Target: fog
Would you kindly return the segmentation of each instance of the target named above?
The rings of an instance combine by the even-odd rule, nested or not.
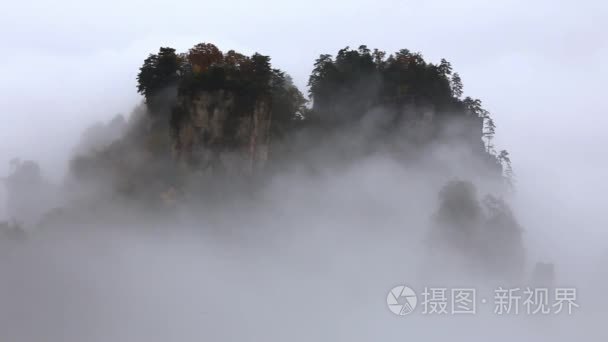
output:
[[[406,283],[422,293],[424,286],[477,288],[478,296],[492,302],[496,286],[510,287],[511,280],[493,278],[489,275],[463,272],[455,254],[444,252],[435,263],[427,248],[431,216],[438,206],[437,193],[446,176],[423,167],[408,167],[380,155],[352,164],[315,175],[290,171],[275,177],[254,202],[242,199],[208,207],[195,203],[196,210],[185,205],[176,215],[162,216],[126,208],[91,214],[87,222],[32,231],[25,242],[3,242],[0,254],[3,275],[1,288],[2,303],[0,330],[7,340],[34,341],[157,341],[198,339],[229,340],[355,341],[413,339],[475,341],[490,339],[500,341],[548,339],[565,342],[582,334],[592,338],[605,334],[597,326],[604,316],[602,287],[597,283],[603,260],[591,254],[592,244],[587,245],[586,254],[562,241],[562,245],[538,237],[550,233],[534,225],[535,215],[524,216],[527,255],[524,278],[529,278],[534,263],[539,260],[555,262],[558,272],[557,285],[578,288],[580,308],[573,315],[541,316],[518,314],[499,316],[493,313],[493,304],[480,305],[475,316],[413,314],[401,317],[391,314],[386,307],[386,295],[393,286]],[[463,178],[468,170],[454,171]],[[565,234],[576,235],[560,224]],[[582,272],[581,261],[589,272]]]
[[[65,181],[70,159],[83,131],[96,122],[106,122],[119,113],[129,114],[142,100],[136,92],[136,75],[143,58],[163,45],[182,50],[204,40],[226,49],[270,54],[273,65],[288,72],[303,92],[317,55],[362,43],[392,51],[403,47],[420,52],[431,61],[448,58],[464,79],[465,94],[481,98],[497,124],[496,146],[510,151],[517,180],[515,191],[505,197],[522,228],[526,257],[523,285],[529,278],[536,261],[555,264],[557,286],[577,288],[580,306],[572,316],[493,315],[493,288],[512,284],[489,276],[462,274],[449,252],[438,265],[431,262],[426,246],[432,218],[439,208],[438,191],[449,180],[462,179],[474,182],[479,198],[496,190],[461,162],[449,160],[457,147],[438,146],[416,166],[405,166],[391,156],[375,154],[353,163],[330,163],[325,170],[312,176],[296,166],[280,173],[267,182],[253,200],[231,199],[208,207],[182,208],[168,218],[153,212],[141,212],[118,204],[91,214],[90,220],[47,230],[28,227],[27,242],[0,244],[0,339],[10,341],[182,341],[189,340],[348,341],[393,340],[518,341],[587,339],[600,342],[608,337],[600,322],[606,317],[605,264],[608,260],[606,203],[608,164],[604,155],[608,140],[602,129],[608,124],[603,90],[608,74],[603,62],[608,50],[605,38],[608,7],[603,1],[528,2],[518,1],[428,1],[420,4],[408,1],[266,2],[183,3],[139,2],[72,3],[64,0],[56,2],[33,1],[6,5],[0,20],[0,36],[5,44],[0,55],[0,142],[0,175],[7,175],[12,157],[39,161],[44,175],[57,185]],[[420,295],[424,287],[474,287],[488,301],[475,316],[425,315],[417,312],[400,318],[387,310],[386,297],[392,286],[409,285]],[[439,172],[429,167],[439,159],[452,167]],[[0,220],[9,218],[2,204]]]

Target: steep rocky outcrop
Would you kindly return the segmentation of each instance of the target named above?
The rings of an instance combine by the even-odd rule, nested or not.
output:
[[[476,174],[500,180],[504,166],[510,162],[506,150],[497,155],[490,143],[495,128],[488,112],[482,108],[481,101],[462,96],[462,85],[447,60],[437,64],[425,62],[421,55],[403,49],[387,57],[384,52],[362,46],[356,50],[346,48],[339,51],[335,58],[324,54],[317,60],[309,81],[309,103],[285,72],[272,67],[269,57],[257,53],[247,56],[234,51],[223,52],[212,44],[200,43],[183,54],[165,46],[146,58],[138,76],[138,89],[146,101],[121,130],[124,134],[103,148],[79,154],[70,163],[72,173],[79,182],[101,184],[111,183],[113,187],[101,186],[99,191],[117,192],[129,198],[161,198],[163,193],[211,193],[210,186],[242,180],[246,184],[254,184],[248,176],[261,175],[270,178],[276,172],[298,166],[316,170],[329,163],[356,161],[377,152],[390,155],[405,163],[413,164],[436,152],[444,156],[435,161],[437,167],[456,173],[466,167]],[[205,176],[223,176],[227,182],[218,182],[219,178]]]
[[[199,170],[212,172],[221,170],[223,173],[249,175],[262,168],[267,161],[269,148],[272,107],[270,99],[262,95],[253,99],[245,99],[234,92],[220,89],[213,91],[199,91],[189,96],[183,96],[179,98],[176,110],[179,114],[178,119],[174,126],[174,142],[173,149],[176,159],[184,165],[194,166]]]

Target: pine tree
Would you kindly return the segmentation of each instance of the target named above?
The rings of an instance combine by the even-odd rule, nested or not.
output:
[[[463,93],[463,86],[462,81],[458,73],[453,73],[451,81],[451,85],[453,96],[459,99],[462,97]]]
[[[509,187],[509,188],[513,189],[514,185],[514,175],[511,163],[510,156],[509,152],[505,150],[501,150],[497,158],[503,168],[503,176],[506,183]]]
[[[445,59],[441,59],[439,66],[438,66],[440,74],[446,78],[452,74],[452,67],[450,62],[449,62]]]
[[[486,140],[486,149],[488,153],[495,154],[495,152],[493,144],[493,140],[495,133],[496,126],[495,125],[493,120],[490,116],[488,112],[484,110],[483,116],[484,120],[484,127],[483,136]]]

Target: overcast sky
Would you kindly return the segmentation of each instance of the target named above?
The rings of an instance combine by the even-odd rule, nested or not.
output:
[[[340,47],[365,44],[392,52],[402,48],[419,51],[429,60],[436,62],[444,56],[462,76],[466,95],[480,98],[493,114],[498,128],[496,140],[499,149],[509,149],[523,191],[535,192],[559,185],[561,195],[573,204],[580,197],[608,191],[602,176],[608,173],[605,149],[608,143],[604,130],[608,123],[605,97],[608,20],[608,2],[600,0],[556,1],[543,0],[529,1],[447,0],[413,1],[380,0],[288,1],[204,1],[108,0],[102,1],[26,0],[3,3],[0,24],[1,51],[0,56],[0,171],[5,171],[8,160],[13,157],[38,160],[47,174],[54,179],[61,178],[71,149],[83,129],[98,120],[106,120],[118,113],[127,113],[142,99],[136,92],[136,74],[144,58],[160,46],[171,46],[183,51],[198,42],[213,42],[223,50],[234,49],[271,55],[274,65],[290,73],[303,91],[315,58],[322,53],[335,54]],[[596,201],[598,210],[604,201]]]

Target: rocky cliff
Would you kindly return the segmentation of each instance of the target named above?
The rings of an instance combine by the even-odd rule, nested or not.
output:
[[[192,94],[180,97],[175,112],[173,152],[176,158],[182,165],[192,167],[205,172],[214,173],[219,171],[230,174],[251,175],[264,166],[268,159],[272,110],[271,100],[265,96],[258,96],[254,98],[246,98],[233,91],[219,89],[212,91],[198,91]]]

